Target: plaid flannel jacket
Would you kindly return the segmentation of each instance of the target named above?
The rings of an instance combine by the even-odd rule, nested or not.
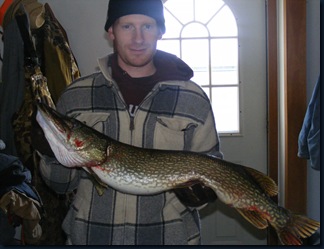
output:
[[[107,57],[98,60],[101,71],[79,79],[70,85],[62,95],[58,103],[57,108],[61,113],[75,117],[107,135],[122,142],[146,148],[184,150],[195,151],[222,157],[219,151],[219,142],[213,114],[209,100],[201,88],[191,81],[168,81],[158,83],[140,105],[134,117],[129,114],[117,85],[112,79]],[[125,194],[109,188],[100,197],[91,181],[83,169],[69,169],[62,166],[53,158],[44,157],[40,167],[40,171],[46,183],[58,193],[65,193],[77,188],[77,194],[63,223],[63,228],[67,235],[69,244],[80,245],[170,245],[200,244],[200,224],[198,211],[183,205],[172,191],[150,196],[138,196]]]

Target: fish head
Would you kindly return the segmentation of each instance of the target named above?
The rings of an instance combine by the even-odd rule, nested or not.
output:
[[[67,167],[89,167],[99,165],[106,161],[107,155],[108,139],[101,133],[74,118],[63,115],[44,104],[40,103],[37,106],[37,112],[36,119],[41,127],[50,146],[57,160],[63,165]]]

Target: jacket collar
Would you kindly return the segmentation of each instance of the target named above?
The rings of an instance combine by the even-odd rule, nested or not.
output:
[[[157,68],[157,72],[160,82],[169,81],[186,81],[190,80],[193,76],[193,70],[183,61],[179,58],[172,54],[163,51],[157,50],[157,51],[154,57],[154,62]],[[111,68],[109,65],[109,59],[115,54],[110,54],[98,59],[98,64],[101,71],[105,77],[109,81],[113,81],[111,70]]]

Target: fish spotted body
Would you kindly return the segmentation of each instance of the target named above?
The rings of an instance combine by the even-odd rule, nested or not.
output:
[[[60,114],[54,110],[40,103],[38,107],[37,120],[42,128],[49,143],[58,161],[66,167],[82,167],[101,182],[121,192],[137,195],[151,195],[178,188],[191,186],[196,183],[200,183],[212,189],[216,194],[219,200],[234,208],[247,220],[259,229],[265,229],[270,224],[274,227],[282,244],[287,245],[298,245],[302,244],[301,238],[306,238],[312,235],[319,227],[320,223],[305,216],[294,214],[272,201],[271,197],[277,195],[278,191],[277,186],[271,178],[252,168],[236,164],[210,156],[192,152],[145,149],[125,144],[112,139],[89,127],[77,120]]]

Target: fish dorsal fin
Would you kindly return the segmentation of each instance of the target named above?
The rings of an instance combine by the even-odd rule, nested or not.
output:
[[[245,170],[249,173],[262,189],[270,196],[276,196],[278,193],[278,187],[274,180],[272,179],[268,176],[259,171],[252,168],[243,166]]]
[[[262,217],[259,213],[255,211],[239,209],[237,208],[236,210],[248,221],[252,224],[259,229],[264,229],[268,227],[268,223],[267,220]]]

